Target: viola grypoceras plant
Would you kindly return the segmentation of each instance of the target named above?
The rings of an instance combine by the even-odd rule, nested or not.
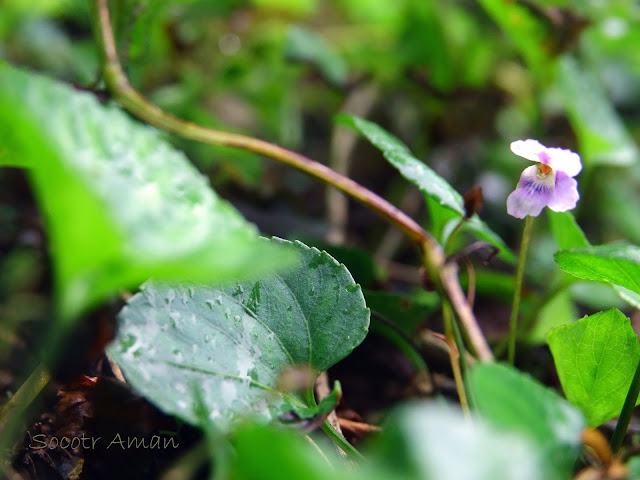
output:
[[[535,139],[513,141],[510,146],[512,153],[535,162],[535,165],[525,168],[521,175],[517,187],[507,198],[507,212],[517,218],[526,218],[520,251],[510,323],[508,350],[508,361],[514,364],[518,312],[526,254],[531,236],[533,220],[546,206],[557,213],[574,209],[580,197],[575,178],[582,169],[581,157],[571,150],[558,148],[548,148]]]

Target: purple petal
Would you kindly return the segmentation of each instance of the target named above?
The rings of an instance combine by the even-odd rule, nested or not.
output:
[[[538,216],[542,210],[549,202],[553,196],[555,180],[553,173],[543,178],[537,176],[538,169],[535,165],[525,169],[521,176],[519,184],[515,191],[511,193],[507,199],[507,213],[517,218],[524,218],[527,216]]]
[[[582,169],[582,163],[579,155],[571,150],[558,148],[548,148],[540,157],[542,162],[548,164],[552,169],[566,173],[570,177],[575,177]],[[543,161],[542,158],[545,154],[549,157],[549,161]]]
[[[554,191],[548,204],[550,209],[557,212],[562,212],[574,209],[580,197],[577,188],[577,181],[561,170],[556,173],[556,182]]]
[[[538,162],[542,160],[539,159],[539,154],[545,151],[546,147],[536,140],[530,139],[525,140],[520,140],[512,142],[510,146],[512,152],[517,155],[532,161]]]

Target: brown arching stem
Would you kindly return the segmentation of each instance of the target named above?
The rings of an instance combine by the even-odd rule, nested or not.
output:
[[[94,0],[96,20],[103,57],[103,73],[106,86],[116,100],[131,113],[153,126],[181,137],[208,144],[237,148],[254,152],[287,164],[312,176],[336,188],[367,206],[394,225],[422,250],[424,262],[433,279],[441,286],[467,333],[473,348],[480,360],[488,361],[494,359],[491,351],[477,324],[475,317],[460,286],[455,267],[448,263],[443,249],[429,233],[402,211],[378,195],[343,175],[322,164],[297,153],[266,141],[243,135],[219,131],[180,119],[164,111],[149,101],[133,88],[121,66],[111,24],[108,0]]]

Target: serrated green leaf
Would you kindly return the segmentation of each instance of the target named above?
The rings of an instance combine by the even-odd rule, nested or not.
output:
[[[0,115],[0,137],[3,149],[29,167],[30,180],[45,218],[55,267],[55,278],[63,317],[69,318],[122,288],[136,287],[149,277],[217,281],[257,275],[286,261],[284,254],[257,240],[257,232],[228,204],[217,197],[206,181],[181,153],[171,148],[156,130],[138,124],[114,105],[103,105],[93,96],[42,76],[16,69],[6,64],[0,64],[0,108],[11,115]]]
[[[360,288],[353,280],[347,269],[327,254],[301,244],[272,238],[268,243],[289,246],[300,255],[296,268],[280,275],[270,274],[257,281],[231,284],[222,287],[200,285],[149,283],[131,299],[120,315],[120,328],[116,339],[109,349],[133,386],[165,411],[197,424],[199,418],[194,412],[193,384],[199,385],[210,417],[218,429],[226,429],[239,418],[255,415],[272,419],[303,401],[294,396],[276,391],[279,376],[285,369],[299,365],[306,365],[318,371],[325,370],[350,353],[366,336],[370,317]]]
[[[369,457],[378,462],[378,471],[389,472],[386,478],[419,479],[511,480],[529,480],[548,478],[541,475],[544,459],[535,444],[522,435],[500,431],[480,419],[468,420],[461,413],[441,405],[423,403],[406,406],[395,412],[383,427],[383,433],[369,452]]]
[[[444,242],[439,230],[451,219],[461,219],[465,214],[463,198],[451,185],[424,163],[415,157],[405,145],[395,137],[376,124],[355,116],[342,114],[335,117],[337,121],[356,130],[382,152],[384,157],[400,172],[402,176],[420,189],[424,196],[432,216],[437,223],[435,235],[439,237]],[[503,259],[510,262],[515,261],[515,257],[506,246],[504,242],[483,222],[475,216],[466,222],[465,228],[499,248]]]
[[[581,432],[584,427],[584,420],[581,414],[559,395],[530,377],[507,365],[485,363],[477,365],[471,370],[468,380],[476,408],[480,415],[493,426],[502,430],[523,435],[533,443],[545,460],[543,479],[568,479],[581,449]]]
[[[640,247],[622,244],[606,245],[577,249],[561,250],[554,255],[555,260],[563,271],[580,278],[608,283],[621,286],[640,294]]]
[[[316,65],[329,81],[337,85],[343,85],[347,79],[348,74],[347,67],[343,60],[326,42],[323,38],[311,30],[298,26],[292,26],[288,31],[286,48],[285,53],[288,58],[312,63]]]
[[[559,249],[563,249],[587,247],[590,245],[581,228],[580,228],[571,212],[554,212],[547,208],[547,212],[550,223],[552,233]]]
[[[615,110],[600,84],[592,74],[582,71],[576,60],[570,56],[566,56],[558,62],[558,80],[569,118],[578,138],[581,153],[586,163],[591,164],[630,165],[636,161],[639,154],[638,149]]]
[[[552,330],[546,338],[551,350],[562,386],[568,400],[583,411],[590,426],[598,426],[619,414],[640,358],[640,345],[628,318],[615,308],[583,318],[570,325]]]

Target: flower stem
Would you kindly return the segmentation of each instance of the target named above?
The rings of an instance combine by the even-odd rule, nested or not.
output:
[[[515,359],[515,354],[517,333],[518,313],[520,301],[524,268],[527,256],[527,252],[530,241],[533,222],[535,217],[531,216],[526,216],[521,246],[519,254],[519,258],[516,277],[516,281],[509,327],[508,358],[508,362],[513,366]]]
[[[617,453],[622,444],[637,400],[640,393],[640,362],[639,362],[630,386],[610,443],[613,453]]]

